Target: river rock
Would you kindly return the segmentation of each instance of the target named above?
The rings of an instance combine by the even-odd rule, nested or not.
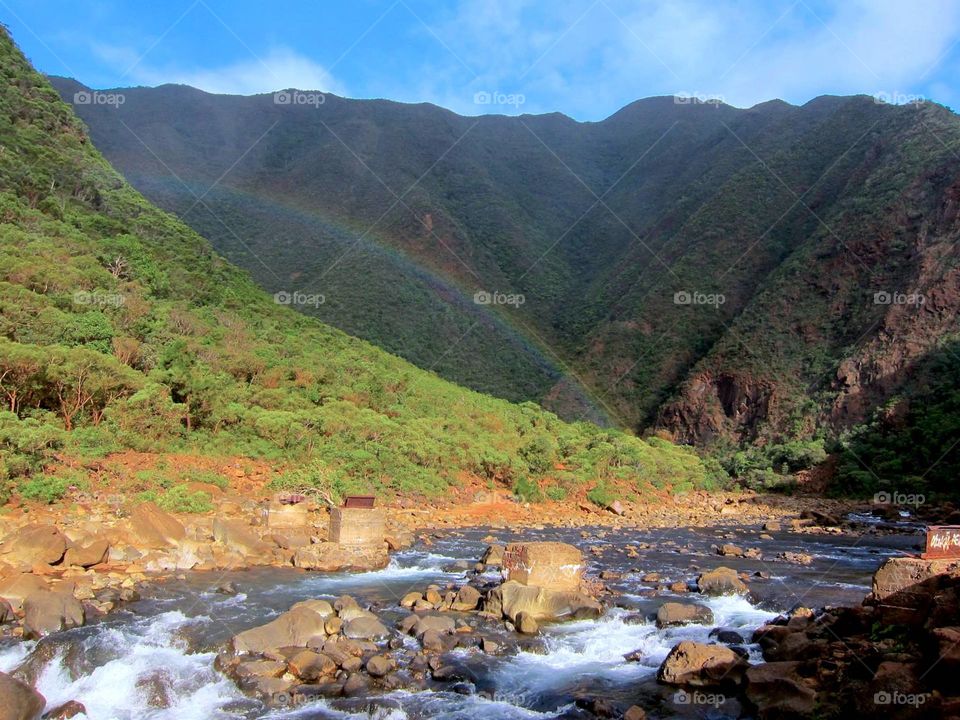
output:
[[[77,566],[86,568],[101,564],[107,561],[110,545],[106,539],[94,540],[94,541],[84,547],[76,546],[67,549],[64,558],[64,564],[68,566]]]
[[[724,556],[737,557],[743,557],[745,553],[742,548],[733,544],[727,543],[720,546],[716,549],[717,554]]]
[[[3,539],[0,559],[22,571],[28,571],[35,565],[51,565],[61,561],[66,551],[67,539],[53,524],[32,524],[22,527]]]
[[[294,604],[290,609],[306,608],[318,614],[324,618],[329,618],[334,615],[335,609],[329,601],[321,599],[308,599]]]
[[[501,566],[503,562],[503,557],[506,547],[500,544],[493,544],[488,546],[480,560],[481,563],[488,566]]]
[[[48,590],[48,582],[41,577],[31,574],[18,574],[0,579],[0,597],[6,600],[16,612],[22,611],[23,600],[32,593]]]
[[[313,682],[324,676],[331,676],[336,673],[337,665],[333,659],[322,653],[307,649],[299,652],[288,660],[287,669],[294,675],[304,681]]]
[[[87,715],[86,707],[81,703],[75,700],[71,700],[54,708],[43,715],[43,720],[68,720],[78,715]]]
[[[455,599],[450,608],[455,611],[468,612],[476,609],[482,598],[481,593],[474,587],[470,585],[463,585],[458,591]]]
[[[400,603],[401,607],[409,608],[413,607],[418,602],[423,600],[423,595],[419,592],[413,591],[406,594],[401,598]]]
[[[345,545],[333,542],[321,542],[297,550],[294,556],[293,564],[300,568],[330,572],[345,570],[369,571],[386,567],[389,561],[385,544],[367,544]]]
[[[290,610],[264,625],[244,631],[234,636],[231,642],[234,653],[266,653],[282,647],[306,647],[309,640],[319,635],[325,635],[324,627],[325,621],[324,616],[304,605]]]
[[[23,602],[24,619],[23,624],[25,639],[38,639],[55,632],[84,625],[84,613],[82,604],[69,593],[58,591],[43,590],[31,594]]]
[[[797,673],[800,662],[775,662],[762,664],[748,668],[745,673],[745,694],[749,703],[755,707],[759,720],[798,720],[812,716],[816,707],[816,692],[804,683]]]
[[[581,551],[575,546],[558,542],[508,543],[503,556],[503,572],[505,580],[518,582],[522,585],[539,587],[551,590],[576,591],[580,588],[585,567]]]
[[[394,667],[394,663],[390,657],[382,655],[375,655],[367,660],[365,667],[367,671],[371,676],[379,678],[383,677],[392,671]]]
[[[602,607],[596,600],[582,592],[557,591],[539,587],[526,586],[514,581],[508,581],[488,592],[484,602],[484,610],[498,616],[506,617],[516,624],[516,616],[521,612],[526,612],[536,620],[578,619],[597,618],[602,614]]]
[[[938,595],[942,603],[949,597],[941,594],[957,581],[960,571],[960,562],[947,560],[926,560],[917,558],[898,557],[885,560],[873,577],[870,601],[879,605],[882,619],[885,623],[917,625],[924,624],[936,609]]]
[[[712,595],[745,594],[749,592],[748,588],[733,569],[722,566],[703,573],[697,579],[697,585],[701,593]]]
[[[741,680],[747,664],[740,655],[729,648],[719,645],[707,645],[691,641],[682,641],[673,648],[662,663],[657,674],[657,679],[665,684],[699,687],[715,687],[738,684]]]
[[[409,532],[400,532],[398,533],[385,535],[384,539],[388,546],[388,549],[392,551],[399,551],[411,547],[415,542],[415,536]]]
[[[455,620],[447,615],[426,615],[418,617],[417,621],[412,628],[412,632],[415,636],[420,637],[425,633],[432,630],[442,634],[447,634],[452,633],[456,630]]]
[[[343,686],[343,694],[347,697],[353,697],[366,694],[369,689],[369,682],[361,673],[355,672],[349,676]]]
[[[833,515],[823,512],[815,510],[806,510],[801,513],[801,519],[813,521],[812,523],[822,527],[839,527],[842,523],[841,519]]]
[[[516,624],[516,628],[521,634],[530,635],[536,635],[539,631],[539,626],[534,617],[532,617],[527,611],[522,611],[517,614],[515,624]]]
[[[46,705],[46,700],[42,695],[29,685],[5,673],[0,672],[0,720],[36,720]]]
[[[262,557],[271,553],[272,549],[271,545],[260,538],[249,525],[240,520],[218,517],[213,520],[212,530],[215,542],[225,545],[249,557]]]
[[[657,628],[690,624],[701,624],[705,625],[712,624],[714,619],[713,614],[710,608],[702,605],[671,602],[666,602],[657,610],[656,622]]]
[[[247,686],[258,678],[267,677],[277,678],[283,675],[287,668],[287,664],[277,660],[262,659],[238,663],[233,671],[238,682],[243,686]]]
[[[131,544],[138,548],[161,549],[174,545],[185,538],[186,534],[185,528],[177,518],[162,510],[150,501],[138,504],[130,514],[128,526],[128,533],[131,539]]]
[[[389,633],[388,629],[380,620],[373,616],[360,616],[350,620],[346,623],[343,629],[343,633],[347,638],[363,640],[382,639],[386,637]]]

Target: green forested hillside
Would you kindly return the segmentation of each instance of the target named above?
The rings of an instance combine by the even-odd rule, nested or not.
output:
[[[866,97],[822,97],[799,107],[776,101],[746,109],[652,97],[632,104],[600,123],[579,123],[562,115],[462,117],[432,105],[350,100],[329,95],[318,106],[298,107],[273,103],[273,96],[216,96],[183,86],[122,89],[123,105],[77,104],[99,148],[145,195],[183,218],[265,287],[325,294],[326,303],[300,309],[457,381],[504,397],[537,401],[568,418],[592,417],[639,431],[659,426],[685,442],[766,444],[838,438],[911,383],[911,367],[958,329],[956,298],[933,290],[952,286],[958,235],[956,216],[960,119],[934,102],[894,106]],[[477,289],[525,295],[522,306],[477,306],[471,301]],[[931,296],[926,306],[874,303],[875,293]],[[85,89],[72,80],[53,79],[67,100]],[[718,303],[677,303],[676,297],[723,297]]]
[[[568,424],[531,403],[517,405],[466,390],[276,302],[177,218],[155,208],[125,182],[93,147],[82,124],[43,76],[33,71],[5,31],[0,36],[0,216],[0,476],[5,492],[51,500],[82,479],[45,477],[43,468],[57,455],[84,459],[122,450],[232,454],[270,460],[279,470],[276,485],[315,485],[337,493],[354,489],[435,495],[472,478],[509,485],[529,497],[545,491],[552,497],[588,490],[598,499],[615,483],[638,492],[652,486],[682,489],[711,482],[696,454],[659,439],[646,441],[584,423]]]

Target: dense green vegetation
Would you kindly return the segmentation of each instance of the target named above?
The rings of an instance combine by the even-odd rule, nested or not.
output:
[[[178,219],[155,208],[127,184],[92,146],[81,123],[3,32],[0,36],[0,217],[0,483],[5,501],[13,491],[32,501],[55,502],[85,482],[83,473],[50,470],[55,457],[86,461],[120,451],[237,455],[268,460],[279,469],[274,487],[318,487],[335,496],[351,490],[437,495],[471,478],[553,498],[602,486],[630,493],[657,487],[679,491],[716,482],[694,452],[659,439],[645,440],[585,423],[566,423],[532,403],[514,404],[462,388],[277,303]],[[189,484],[225,485],[225,477],[146,470],[133,480],[138,495],[173,509],[198,512],[210,508],[211,494]]]

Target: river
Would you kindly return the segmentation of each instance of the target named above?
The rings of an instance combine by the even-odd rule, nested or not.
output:
[[[920,538],[913,535],[842,536],[776,532],[771,539],[759,540],[759,528],[611,530],[592,529],[585,539],[578,528],[511,531],[477,529],[439,535],[432,543],[394,554],[385,570],[356,574],[316,574],[273,568],[224,573],[194,572],[146,588],[142,598],[97,622],[35,642],[9,643],[0,647],[0,671],[17,671],[34,680],[52,708],[71,699],[83,702],[90,720],[176,720],[376,718],[380,720],[434,718],[455,720],[594,717],[576,704],[577,697],[602,697],[621,707],[637,703],[655,717],[737,717],[741,712],[736,700],[718,695],[690,695],[656,684],[655,671],[672,646],[682,639],[708,641],[716,628],[740,633],[748,642],[753,629],[791,607],[858,604],[869,589],[871,575],[884,558],[913,549]],[[270,708],[248,697],[213,666],[218,650],[232,634],[268,621],[301,599],[350,594],[391,622],[406,614],[397,601],[409,590],[422,590],[429,584],[463,583],[467,574],[453,565],[460,559],[473,564],[482,554],[491,533],[501,542],[517,539],[559,540],[576,544],[585,551],[591,573],[610,571],[623,575],[606,583],[617,592],[612,607],[601,619],[549,625],[537,638],[520,638],[500,629],[496,639],[508,648],[496,656],[461,647],[446,657],[457,669],[459,682],[433,683],[423,692],[404,691],[335,701],[290,697],[286,705]],[[769,576],[751,581],[752,597],[705,598],[689,593],[654,592],[642,576],[657,571],[664,582],[693,581],[700,570],[720,565]],[[648,617],[667,599],[708,604],[714,613],[714,625],[658,629]],[[762,550],[764,559],[718,557],[712,546],[726,542]],[[790,551],[811,554],[814,562],[805,566],[774,560],[778,553]],[[227,579],[235,584],[239,593],[225,596],[213,589]],[[395,653],[414,650],[418,643],[409,638]],[[637,557],[629,558],[622,551],[629,544],[637,548]],[[753,661],[761,660],[757,647],[746,645]],[[640,661],[627,661],[624,655],[640,650]]]

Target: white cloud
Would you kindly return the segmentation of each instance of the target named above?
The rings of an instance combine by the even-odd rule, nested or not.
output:
[[[127,48],[98,45],[94,50],[102,59],[114,65],[131,84],[156,85],[168,83],[186,84],[213,93],[246,95],[271,92],[288,88],[323,91],[343,95],[345,91],[341,84],[322,66],[309,58],[285,47],[276,47],[260,57],[254,56],[215,68],[158,67],[150,65],[148,57],[142,59],[133,51]]]
[[[745,4],[731,0],[675,0],[669,4],[647,0],[604,0],[595,4],[582,0],[553,0],[547,13],[542,4],[512,0],[491,0],[481,5],[463,0],[454,12],[434,25],[436,31],[478,77],[453,80],[439,65],[459,66],[456,60],[441,53],[437,68],[421,68],[418,92],[436,102],[465,112],[511,111],[507,108],[471,108],[470,97],[478,90],[524,93],[528,101],[521,111],[561,110],[583,119],[597,119],[638,98],[684,92],[723,96],[729,103],[744,107],[776,97],[800,104],[820,94],[921,94],[944,102],[954,98],[942,97],[943,59],[960,54],[960,4],[952,0],[927,0],[918,4],[897,0],[848,0],[830,4],[808,0],[783,0]]]

